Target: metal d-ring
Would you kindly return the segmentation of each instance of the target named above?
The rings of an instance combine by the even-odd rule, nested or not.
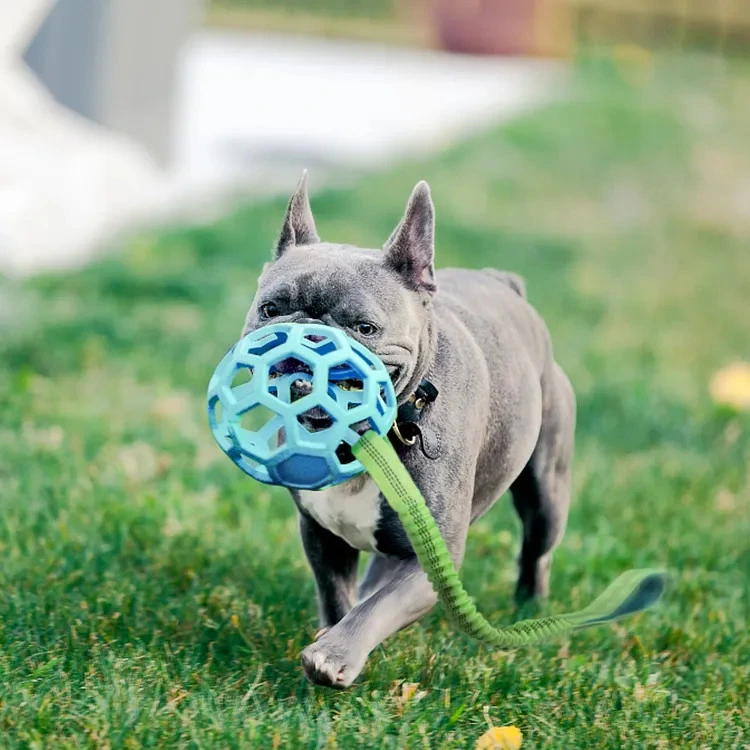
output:
[[[408,446],[412,446],[416,443],[417,439],[416,435],[411,438],[407,439],[402,435],[398,426],[397,422],[394,422],[392,429],[397,438],[403,445]]]

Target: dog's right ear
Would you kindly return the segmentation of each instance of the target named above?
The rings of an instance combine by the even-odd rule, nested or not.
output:
[[[415,291],[433,293],[437,290],[434,272],[434,230],[435,226],[434,209],[428,184],[422,180],[414,189],[408,202],[404,216],[384,246],[386,266],[400,275],[406,286]]]
[[[290,199],[281,232],[274,253],[274,258],[278,259],[287,249],[297,246],[314,244],[320,242],[312,214],[307,188],[307,170],[304,170],[302,176],[295,192]]]

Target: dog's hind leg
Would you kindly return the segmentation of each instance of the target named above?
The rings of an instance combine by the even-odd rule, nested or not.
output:
[[[368,564],[364,575],[359,584],[358,591],[358,600],[362,601],[370,596],[388,582],[394,576],[394,568],[388,557],[377,555],[373,555]]]
[[[571,466],[574,443],[575,419],[575,396],[567,376],[557,364],[553,363],[550,374],[543,382],[543,413],[541,430],[535,449],[527,465],[511,487],[512,500],[523,525],[523,538],[519,560],[519,572],[515,595],[518,604],[547,594],[552,551],[562,538],[567,521],[571,492]]]

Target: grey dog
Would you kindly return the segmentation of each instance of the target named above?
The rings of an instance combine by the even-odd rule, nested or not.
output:
[[[523,526],[516,597],[519,604],[547,593],[551,553],[565,531],[570,498],[576,400],[570,382],[555,360],[546,324],[528,302],[523,281],[514,274],[492,270],[434,269],[434,209],[428,185],[422,181],[414,188],[403,217],[381,250],[322,242],[316,232],[304,174],[289,204],[272,261],[265,266],[242,333],[276,322],[319,322],[340,328],[375,352],[388,367],[400,403],[407,402],[425,376],[437,387],[440,396],[424,410],[420,424],[431,458],[415,447],[400,446],[400,456],[427,501],[457,567],[464,557],[469,525],[489,509],[508,489]],[[341,688],[349,686],[361,672],[370,653],[388,637],[420,618],[436,604],[436,597],[399,522],[369,477],[363,475],[323,491],[293,491],[303,546],[316,581],[321,628],[317,640],[302,651],[302,662],[308,678],[316,684]],[[363,580],[357,585],[359,551],[373,552]],[[308,428],[325,427],[325,413],[311,416]]]

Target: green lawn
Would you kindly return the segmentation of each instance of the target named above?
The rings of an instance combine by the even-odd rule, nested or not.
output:
[[[432,42],[430,27],[419,12],[420,6],[412,7],[402,0],[213,0],[208,5],[204,20],[208,26],[223,29],[245,30],[257,33],[272,32],[328,37],[412,46],[428,46]]]
[[[314,589],[299,545],[292,501],[243,477],[216,448],[206,425],[202,395],[212,368],[239,332],[257,275],[282,220],[283,200],[245,207],[213,225],[146,236],[83,271],[0,286],[0,747],[386,747],[471,747],[490,721],[520,727],[526,748],[740,748],[750,744],[750,634],[750,419],[712,405],[706,387],[714,370],[750,352],[750,243],[747,178],[750,173],[750,77],[742,66],[665,58],[650,76],[648,59],[623,77],[603,62],[580,70],[568,98],[426,163],[409,164],[364,181],[353,189],[314,194],[314,208],[323,238],[379,246],[397,220],[414,182],[429,179],[437,207],[439,264],[506,267],[526,276],[531,299],[549,322],[560,360],[570,374],[580,399],[574,500],[567,534],[556,557],[548,612],[583,606],[620,572],[632,566],[666,565],[675,575],[667,600],[657,611],[537,648],[492,654],[450,629],[440,609],[375,651],[359,685],[341,694],[311,687],[302,674],[298,655],[315,632]],[[518,523],[505,499],[472,529],[463,578],[484,612],[498,623],[510,622]],[[403,702],[401,682],[419,683],[415,697]]]
[[[356,17],[369,19],[388,18],[395,16],[399,0],[211,0],[210,7],[222,9],[226,8],[241,10],[271,9],[276,12],[288,13],[293,14],[299,12],[316,15],[334,17]]]

